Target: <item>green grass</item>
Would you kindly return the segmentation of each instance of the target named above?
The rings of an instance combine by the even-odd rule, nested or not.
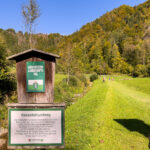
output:
[[[120,82],[128,86],[132,87],[137,90],[145,93],[150,94],[150,78],[132,78],[132,80],[121,80]]]
[[[150,78],[139,78],[135,79],[127,80],[130,77],[114,76],[113,75],[114,81],[110,80],[109,79],[108,75],[105,83],[102,82],[102,78],[95,81],[91,89],[85,96],[78,100],[74,105],[68,106],[65,112],[65,150],[134,150],[149,150],[148,145],[149,141],[148,139],[150,132],[150,90],[149,92],[150,84]],[[59,83],[66,75],[56,75],[56,84],[59,85]],[[5,112],[0,118],[0,120],[5,119]]]
[[[107,80],[104,84],[100,79],[93,83],[92,89],[81,99],[73,105],[66,109],[66,114],[65,112],[66,120],[65,138],[66,144],[65,150],[128,150],[132,149],[139,150],[148,150],[148,137],[150,133],[150,95],[144,93],[128,84],[131,80],[127,80],[125,85],[119,80],[111,81]],[[146,79],[148,80],[142,88],[150,88],[146,86],[150,79]],[[139,78],[138,83],[141,83]],[[143,84],[143,79],[141,81]]]
[[[8,107],[4,105],[0,104],[0,128],[3,127],[3,128],[7,128],[7,123],[8,113],[7,109],[8,111]]]
[[[66,75],[62,74],[56,74],[55,77],[55,85],[59,84],[59,82],[61,82],[65,77],[66,79]]]
[[[99,83],[100,82],[96,82],[93,89],[83,98],[79,101],[70,107],[66,110],[66,149],[89,149],[91,146],[91,137],[93,136],[91,131],[94,131],[96,120],[97,112],[102,106],[103,101],[104,103],[104,99],[102,99],[106,96],[107,88],[108,88],[107,85],[99,85]],[[99,88],[99,86],[102,86],[103,88],[103,89],[100,93]]]

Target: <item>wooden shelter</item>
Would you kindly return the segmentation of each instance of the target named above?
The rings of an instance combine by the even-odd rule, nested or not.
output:
[[[35,103],[53,103],[54,95],[54,84],[55,68],[56,58],[59,58],[59,56],[54,54],[49,53],[39,50],[34,49],[30,49],[14,55],[13,55],[7,58],[9,60],[15,60],[16,62],[17,83],[18,101],[18,103],[24,103],[28,104]],[[42,83],[44,82],[44,88],[43,91],[31,91],[27,90],[27,84],[28,86],[27,77],[27,63],[29,62],[43,62],[44,70],[44,81],[43,80]],[[33,71],[34,71],[37,66],[35,66],[30,69],[29,73]],[[35,75],[39,73],[37,72],[35,72]],[[41,83],[41,80],[39,80],[40,81]],[[31,80],[30,82],[32,82]]]

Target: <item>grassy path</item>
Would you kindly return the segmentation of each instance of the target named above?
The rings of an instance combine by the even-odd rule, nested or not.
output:
[[[123,150],[129,149],[144,150],[148,149],[148,141],[147,137],[150,132],[150,117],[149,119],[150,111],[148,104],[147,106],[148,96],[143,99],[145,100],[139,98],[144,98],[144,93],[139,92],[131,90],[130,88],[115,82],[109,82],[108,84],[109,86],[108,95],[106,98],[102,111],[104,115],[102,116],[101,117],[100,122],[102,122],[101,126],[99,130],[99,133],[101,133],[101,139],[100,144],[97,145],[96,149],[100,149]]]
[[[96,117],[97,119],[97,113],[102,106],[103,103],[108,89],[107,85],[100,85],[99,82],[96,82],[94,88],[90,89],[92,90],[85,95],[87,96],[85,96],[76,103],[70,107],[66,110],[66,149],[73,150],[83,150],[83,149],[87,150],[92,148],[91,141],[95,131],[94,130],[95,126],[97,126]],[[102,92],[101,90],[100,92],[99,88],[103,88]]]
[[[70,107],[66,110],[66,150],[125,150],[129,149],[142,150],[148,150],[148,136],[150,132],[150,109],[149,105],[150,97],[148,94],[143,93],[121,83],[110,81],[103,83],[100,81],[96,81],[93,86],[92,90],[84,97],[75,104]]]

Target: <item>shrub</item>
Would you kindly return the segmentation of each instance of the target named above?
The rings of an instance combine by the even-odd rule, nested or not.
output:
[[[79,86],[80,82],[79,84],[80,80],[75,76],[71,75],[69,78],[69,82],[68,81],[68,85],[76,87]],[[68,78],[65,78],[65,80],[64,78],[62,82],[64,83],[67,83],[68,79]]]
[[[141,74],[139,72],[134,70],[133,73],[133,77],[137,77]]]
[[[72,75],[69,77],[69,81],[67,85],[68,78],[63,79],[61,82],[59,82],[55,88],[54,97],[55,97],[55,101],[60,102],[64,102],[66,103],[66,107],[67,106],[71,105],[74,100],[74,94],[81,93],[83,90],[84,84],[83,84],[84,82],[87,83],[86,81],[86,77],[83,75],[81,74],[76,76]]]
[[[148,76],[147,72],[147,68],[143,65],[142,64],[138,64],[138,66],[137,64],[133,72],[133,77],[140,77],[138,76],[143,77]]]
[[[90,77],[90,81],[92,82],[97,79],[98,79],[98,75],[95,73],[93,73]]]
[[[150,78],[150,64],[149,64],[146,66],[148,75]]]
[[[80,82],[78,78],[75,76],[70,76],[69,83],[70,86],[75,86],[75,87],[79,86],[79,82]]]
[[[0,79],[0,103],[3,104],[5,99],[5,96],[8,95],[10,97],[12,93],[12,91],[15,91],[16,89],[16,78],[14,74],[6,73],[2,74],[4,75],[1,74]]]
[[[16,89],[16,84],[15,79],[16,81],[15,75],[14,75],[10,73],[9,72],[8,66],[6,60],[6,44],[4,39],[0,36],[0,103],[3,104],[5,99],[6,95],[10,96],[11,95],[11,91],[17,90]]]
[[[68,106],[72,103],[72,94],[71,94],[69,85],[68,85],[62,81],[63,82],[60,82],[59,86],[57,86],[56,85],[54,95],[56,101],[57,99],[57,102],[65,102],[67,107]]]
[[[76,76],[80,81],[84,83],[84,86],[88,86],[88,82],[86,76],[83,74],[77,74]]]

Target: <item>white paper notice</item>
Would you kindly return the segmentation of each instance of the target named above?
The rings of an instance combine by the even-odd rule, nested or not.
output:
[[[62,115],[61,110],[49,110],[43,111],[45,110],[31,111],[33,110],[26,111],[20,110],[18,111],[11,111],[11,117],[10,124],[11,122],[10,133],[10,144],[61,144],[62,142]]]

